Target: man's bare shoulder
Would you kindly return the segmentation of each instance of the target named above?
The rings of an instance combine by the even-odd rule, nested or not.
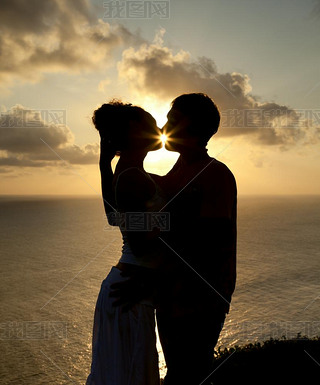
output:
[[[202,195],[201,216],[211,218],[232,218],[234,203],[236,202],[237,190],[236,182],[233,174],[227,165],[220,161],[212,157],[208,162],[206,168],[199,179],[198,184],[199,189],[202,191]]]
[[[218,176],[218,175],[228,177],[234,179],[234,176],[232,172],[226,164],[214,158],[210,157],[203,171],[205,176],[211,176],[209,175],[215,176],[213,175]]]

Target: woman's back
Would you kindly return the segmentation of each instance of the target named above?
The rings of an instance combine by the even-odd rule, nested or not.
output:
[[[123,238],[123,244],[120,262],[151,268],[157,268],[161,264],[163,257],[162,246],[156,237],[159,233],[159,226],[158,219],[161,214],[160,210],[165,206],[166,202],[164,194],[160,188],[148,174],[143,169],[136,167],[131,167],[121,172],[116,176],[116,180],[114,186],[115,197],[120,221],[119,225]]]

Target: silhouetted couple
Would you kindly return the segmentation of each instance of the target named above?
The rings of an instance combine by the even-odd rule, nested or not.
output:
[[[205,94],[183,94],[172,102],[172,107],[167,116],[168,120],[162,132],[151,115],[139,107],[115,102],[103,105],[94,112],[93,121],[101,136],[101,149],[100,164],[103,200],[109,223],[120,228],[123,238],[122,254],[117,265],[113,267],[101,286],[95,310],[93,336],[91,373],[86,384],[97,385],[159,385],[158,353],[156,348],[155,313],[161,343],[167,365],[166,385],[194,385],[205,384],[212,370],[213,353],[227,313],[235,286],[236,274],[236,221],[237,199],[236,182],[230,170],[224,164],[208,156],[206,148],[207,142],[218,130],[220,119],[219,111],[213,101]],[[160,136],[163,132],[167,136],[166,149],[180,153],[180,157],[169,173],[164,176],[149,174],[143,169],[143,161],[148,152],[162,148]],[[114,173],[110,163],[116,154],[121,154]]]

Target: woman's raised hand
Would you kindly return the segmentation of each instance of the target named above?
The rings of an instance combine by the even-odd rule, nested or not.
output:
[[[111,161],[114,157],[115,155],[119,155],[119,152],[109,138],[101,137],[100,146],[100,163],[101,161],[101,160],[106,161]]]

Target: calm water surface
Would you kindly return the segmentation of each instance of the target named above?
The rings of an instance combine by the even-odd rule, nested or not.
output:
[[[101,198],[16,198],[1,197],[0,202],[1,257],[0,284],[1,312],[0,323],[1,339],[0,376],[2,384],[84,384],[90,367],[93,311],[101,282],[119,257],[121,239],[119,231],[108,226],[104,214]],[[238,243],[238,280],[230,311],[218,344],[223,347],[285,336],[292,338],[299,334],[311,336],[320,335],[320,197],[243,197],[239,196]],[[161,373],[165,372],[164,361],[159,347]]]

